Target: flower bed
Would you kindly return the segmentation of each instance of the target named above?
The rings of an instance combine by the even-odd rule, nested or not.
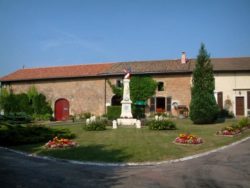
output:
[[[58,139],[58,137],[54,137],[52,141],[51,140],[45,144],[45,147],[48,148],[63,148],[76,147],[78,144],[77,143],[72,141],[72,140],[61,138],[62,139]]]
[[[202,138],[189,134],[181,134],[175,139],[175,143],[184,144],[199,144],[203,143],[203,142]]]
[[[229,126],[224,128],[223,128],[215,134],[217,135],[228,136],[232,136],[240,134],[242,131],[242,129],[236,126]]]

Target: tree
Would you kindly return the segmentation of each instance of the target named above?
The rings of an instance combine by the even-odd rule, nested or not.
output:
[[[6,100],[10,94],[6,88],[1,88],[0,91],[0,110],[3,110],[5,106]]]
[[[153,80],[151,76],[147,76],[143,75],[145,76],[132,76],[130,82],[130,96],[133,103],[132,106],[133,113],[135,117],[143,117],[144,115],[144,108],[135,108],[135,105],[136,101],[142,101],[146,102],[148,99],[149,98],[154,95],[157,87],[157,82]],[[123,87],[118,87],[114,85],[113,86],[109,80],[108,82],[114,94],[122,97],[123,92]]]
[[[213,67],[211,63],[210,57],[205,48],[205,44],[201,44],[201,47],[198,54],[194,71],[193,70],[193,75],[191,93],[190,116],[191,120],[196,124],[200,124],[213,123],[216,119],[219,109],[214,96],[215,83],[214,78],[213,71]]]
[[[130,89],[131,99],[133,102],[134,103],[137,101],[147,101],[147,99],[154,95],[157,87],[157,83],[156,81],[151,78],[153,77],[147,76],[132,76],[131,78],[130,85]]]

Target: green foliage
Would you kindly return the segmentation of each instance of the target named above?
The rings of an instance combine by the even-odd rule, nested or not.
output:
[[[6,100],[6,99],[10,94],[6,88],[0,88],[0,110],[4,109],[5,104]]]
[[[153,80],[151,76],[132,76],[131,78],[130,85],[130,89],[131,99],[133,102],[134,103],[137,101],[147,101],[147,99],[154,95],[157,87],[157,82]]]
[[[148,126],[150,130],[174,130],[176,129],[176,125],[173,121],[169,120],[151,120],[149,121],[148,121],[144,124],[147,126]]]
[[[85,124],[83,128],[85,129],[83,130],[90,131],[101,131],[106,130],[106,123],[107,125],[106,121],[99,120],[95,120],[97,121],[94,121],[88,124]]]
[[[63,129],[59,130],[53,129],[40,125],[35,125],[23,126],[19,125],[15,126],[9,125],[5,125],[3,126],[5,127],[0,129],[0,145],[6,146],[13,145],[31,144],[43,142],[46,142],[52,139],[56,136],[60,138],[73,138],[76,136],[67,129]]]
[[[32,119],[33,118],[29,115],[28,115],[24,112],[18,112],[16,113],[10,113],[7,115],[2,116],[4,121],[5,122],[15,125],[19,124],[23,124],[30,123]]]
[[[234,116],[233,112],[229,112],[227,109],[223,109],[221,110],[220,110],[218,114],[218,118],[234,118]]]
[[[249,117],[243,117],[245,118],[241,118],[238,123],[239,127],[243,128],[246,127],[250,126],[250,122],[248,118]]]
[[[33,105],[32,103],[33,109],[35,114],[52,114],[53,112],[50,105],[46,100],[46,97],[42,94],[38,94],[40,95],[37,95],[32,99],[33,103]]]
[[[30,87],[27,93],[27,95],[29,99],[30,102],[33,103],[33,99],[37,96],[39,95],[39,94],[35,86],[34,85]]]
[[[32,116],[33,120],[40,121],[47,121],[52,119],[52,115],[48,113],[44,114],[33,114]]]
[[[147,101],[148,99],[149,98],[154,95],[157,87],[157,82],[153,80],[151,76],[147,76],[143,75],[145,76],[132,76],[130,82],[130,91],[131,99],[133,103],[132,109],[133,111],[133,115],[138,118],[145,117],[144,112],[145,111],[144,107],[142,107],[138,108],[138,107],[134,105],[136,101]],[[113,86],[109,80],[108,82],[109,84],[112,89],[113,93],[118,96],[122,96],[123,89],[122,87],[118,87],[114,85]],[[113,116],[108,114],[108,118],[111,119],[115,119],[119,117],[120,115],[120,111],[118,115],[118,112],[117,114]],[[113,114],[113,112],[110,113]]]
[[[107,117],[109,120],[113,120],[119,118],[121,114],[121,106],[108,106],[107,111]]]
[[[201,44],[201,48],[200,48],[198,57],[197,58],[195,68],[193,72],[193,81],[192,79],[193,86],[191,91],[192,99],[191,97],[190,112],[190,117],[192,121],[196,124],[201,124],[214,123],[216,119],[219,109],[214,96],[215,83],[214,81],[213,68],[210,59],[210,57],[207,52],[205,48],[204,44]]]
[[[14,115],[21,112],[30,115],[34,116],[36,118],[40,116],[40,119],[50,119],[50,116],[51,118],[53,112],[51,107],[49,103],[46,101],[46,97],[42,94],[39,94],[34,86],[33,86],[28,90],[27,94],[23,93],[19,94],[8,93],[7,90],[2,90],[2,94],[0,98],[0,100],[1,106],[4,111],[6,115],[10,114]]]
[[[123,87],[117,87],[117,86],[112,84],[110,81],[111,80],[107,80],[108,83],[111,88],[113,93],[118,96],[120,97],[123,96]]]
[[[91,117],[91,113],[90,112],[86,112],[84,113],[83,114],[83,118],[86,119]]]
[[[137,101],[145,101],[149,98],[154,95],[157,87],[157,82],[153,80],[151,76],[147,76],[143,75],[145,76],[132,76],[130,82],[130,91],[131,99],[133,102],[134,103]],[[113,93],[118,96],[122,96],[123,90],[123,88],[122,87],[118,87],[114,85],[113,86],[109,80],[108,81]]]

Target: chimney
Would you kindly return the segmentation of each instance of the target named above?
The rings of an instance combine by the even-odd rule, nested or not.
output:
[[[182,52],[181,59],[181,64],[185,64],[187,61],[186,57],[186,53],[184,52]]]

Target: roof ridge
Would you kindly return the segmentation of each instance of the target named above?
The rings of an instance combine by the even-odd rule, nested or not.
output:
[[[98,65],[108,65],[113,64],[115,63],[110,63],[106,62],[108,63],[99,63],[85,64],[81,64],[67,65],[61,65],[57,66],[59,65],[55,66],[57,65],[51,66],[37,67],[22,68],[21,68],[16,71],[23,70],[36,69],[40,69],[53,68],[57,68],[62,67],[62,68],[66,67],[70,67],[83,66]]]

